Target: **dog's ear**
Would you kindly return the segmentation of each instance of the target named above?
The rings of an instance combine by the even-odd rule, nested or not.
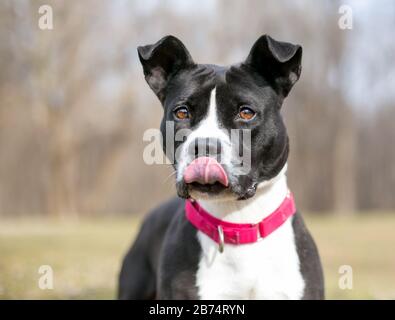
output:
[[[256,70],[260,74],[268,81],[274,85],[276,90],[284,97],[286,97],[294,84],[300,78],[301,69],[302,47],[290,43],[277,41],[267,35],[263,35],[254,44],[245,62],[245,64]]]
[[[143,46],[139,46],[137,49],[139,58],[142,65],[146,81],[157,96],[163,103],[165,96],[165,90],[169,80],[172,76],[182,69],[195,65],[187,49],[180,40],[173,36],[169,35],[169,36],[164,37],[154,44]]]

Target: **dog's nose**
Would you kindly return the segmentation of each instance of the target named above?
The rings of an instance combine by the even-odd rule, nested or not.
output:
[[[221,151],[221,144],[219,139],[215,138],[197,138],[196,140],[195,138],[194,149],[194,154],[195,158],[202,157],[211,157],[217,159],[217,161],[220,161]]]

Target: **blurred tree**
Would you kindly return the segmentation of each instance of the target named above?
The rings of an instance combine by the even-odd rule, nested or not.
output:
[[[371,20],[354,18],[354,30],[345,31],[338,28],[340,1],[249,1],[248,6],[243,2],[232,0],[185,2],[176,0],[141,2],[137,1],[46,1],[54,10],[54,30],[40,30],[37,25],[41,1],[3,0],[0,7],[0,214],[48,213],[55,215],[143,212],[174,192],[171,166],[148,166],[142,160],[143,147],[142,134],[146,128],[158,127],[162,114],[160,105],[145,83],[136,54],[136,46],[154,42],[166,34],[174,34],[184,41],[197,62],[227,64],[244,60],[254,41],[262,34],[267,33],[278,39],[302,44],[304,51],[302,77],[285,103],[283,111],[291,140],[289,167],[290,184],[302,209],[350,213],[358,209],[394,209],[395,201],[392,191],[395,183],[395,154],[391,146],[394,139],[392,123],[395,119],[393,100],[388,89],[384,99],[369,99],[379,91],[375,83],[394,84],[393,43],[383,40],[390,38],[395,22],[390,15],[381,28],[377,23],[378,17],[373,15],[374,34],[380,34],[380,46],[369,46],[371,33],[363,31],[361,26]],[[366,78],[366,90],[361,93],[371,105],[369,112],[348,96],[359,78]],[[353,75],[354,60],[359,60],[358,76]],[[387,0],[387,11],[395,11]]]

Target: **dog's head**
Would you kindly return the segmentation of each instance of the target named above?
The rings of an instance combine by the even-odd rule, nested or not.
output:
[[[224,67],[195,63],[183,43],[173,36],[166,36],[153,45],[138,47],[139,58],[142,64],[146,81],[162,103],[164,111],[161,127],[164,151],[168,156],[174,154],[174,167],[176,171],[176,185],[179,196],[187,198],[220,197],[231,197],[239,199],[246,199],[253,196],[259,183],[270,180],[277,175],[286,163],[288,155],[288,138],[280,111],[284,99],[300,76],[302,51],[301,46],[275,40],[269,36],[265,35],[259,38],[253,46],[246,60],[240,64]]]

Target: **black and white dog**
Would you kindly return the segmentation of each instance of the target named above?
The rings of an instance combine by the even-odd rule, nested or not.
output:
[[[173,36],[166,36],[153,45],[138,47],[138,55],[142,64],[146,81],[162,103],[164,110],[161,132],[166,136],[166,122],[173,121],[175,133],[183,129],[191,131],[185,138],[171,141],[179,152],[174,164],[178,196],[157,208],[146,218],[134,244],[124,259],[119,281],[119,299],[324,299],[323,273],[316,246],[294,204],[287,186],[286,172],[289,147],[287,132],[280,113],[282,104],[301,73],[302,47],[277,40],[265,35],[256,40],[245,62],[227,67],[195,63],[183,43]],[[236,129],[249,133],[249,144],[246,148],[250,165],[248,170],[241,175],[236,168],[239,162],[235,152],[236,147],[230,132]],[[163,148],[166,153],[169,142],[163,139]]]

